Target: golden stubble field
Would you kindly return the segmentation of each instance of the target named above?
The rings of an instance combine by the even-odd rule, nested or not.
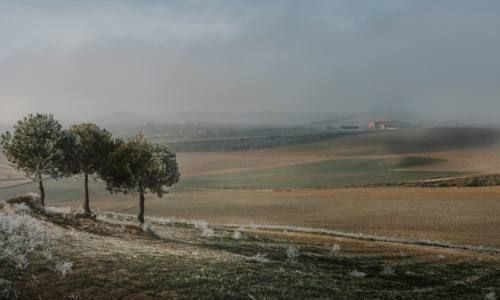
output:
[[[147,214],[162,216],[171,216],[188,219],[203,219],[212,223],[264,224],[322,228],[353,233],[374,234],[383,236],[446,241],[458,244],[485,245],[500,247],[500,237],[497,232],[500,227],[500,186],[491,188],[457,188],[435,189],[400,188],[352,189],[308,190],[290,191],[243,191],[231,190],[227,191],[215,190],[181,191],[170,194],[164,199],[151,199],[147,204]],[[130,211],[136,211],[136,203],[132,203]]]
[[[146,197],[146,216],[154,216],[193,220],[201,220],[217,224],[270,225],[308,227],[342,231],[348,233],[357,233],[395,238],[402,238],[448,242],[459,245],[491,246],[500,248],[500,237],[497,232],[500,227],[500,187],[488,187],[486,188],[349,188],[314,190],[271,191],[239,190],[194,190],[186,189],[174,190],[161,199],[151,196]],[[108,195],[93,198],[91,203],[93,208],[102,211],[114,211],[136,214],[138,206],[137,195]],[[48,202],[50,206],[66,206],[79,207],[82,202],[81,198],[66,201]]]

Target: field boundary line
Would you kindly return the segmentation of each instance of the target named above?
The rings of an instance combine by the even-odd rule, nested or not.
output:
[[[340,237],[369,241],[421,246],[426,246],[450,249],[475,251],[479,252],[500,253],[500,249],[498,248],[488,246],[460,245],[444,241],[426,240],[403,238],[390,237],[358,233],[352,233],[326,229],[290,226],[284,225],[251,225],[229,224],[214,224],[212,225],[220,226],[237,227],[254,229],[269,230],[278,231],[276,230],[300,233],[309,233],[326,235]]]
[[[408,238],[400,238],[358,233],[354,233],[318,228],[281,225],[247,224],[223,223],[209,223],[203,220],[186,219],[182,219],[175,217],[153,217],[146,218],[148,222],[163,226],[167,224],[184,224],[195,225],[203,222],[215,228],[237,228],[258,230],[281,231],[300,233],[309,233],[354,239],[359,240],[397,244],[404,245],[425,246],[446,249],[459,250],[463,250],[486,253],[500,253],[500,249],[495,247],[486,246],[460,245],[444,241],[414,239]],[[130,214],[122,213],[117,213],[109,211],[104,211],[100,213],[106,215],[106,214],[119,216],[132,220],[136,217]]]

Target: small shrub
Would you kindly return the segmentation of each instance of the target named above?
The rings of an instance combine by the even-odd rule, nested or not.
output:
[[[366,277],[366,273],[355,270],[351,271],[348,275],[355,278],[362,278]]]
[[[0,299],[16,299],[17,297],[15,290],[14,290],[12,282],[8,280],[2,279],[0,277]]]
[[[337,244],[336,244],[332,245],[332,246],[330,250],[330,255],[333,256],[338,254],[341,250],[341,246]]]
[[[289,246],[286,252],[287,257],[289,262],[295,263],[300,255],[300,253],[298,249],[292,246]]]
[[[56,272],[58,273],[61,278],[65,278],[67,274],[69,274],[72,270],[73,262],[67,261],[62,261],[64,262],[59,262],[55,267]]]
[[[211,238],[215,236],[215,231],[212,229],[207,227],[203,229],[201,235],[204,237]]]
[[[0,213],[0,262],[4,264],[11,264],[16,268],[23,271],[29,264],[28,255],[35,250],[40,250],[48,244],[50,239],[50,235],[45,225],[39,220],[31,216],[23,211],[19,209],[19,205],[15,205],[14,212]]]
[[[27,193],[7,200],[6,204],[14,205],[19,204],[17,205],[23,204],[29,207],[33,210],[41,210],[43,207],[39,195],[35,193]]]
[[[485,295],[485,300],[497,300],[497,297],[495,292],[493,291]]]
[[[393,276],[395,275],[395,271],[392,267],[388,266],[386,267],[379,273],[383,276]]]
[[[159,238],[159,236],[154,227],[151,223],[144,223],[146,224],[142,227],[143,231],[154,237]]]
[[[204,237],[211,238],[215,236],[215,231],[212,229],[208,227],[208,223],[204,221],[198,221],[194,223],[195,227],[202,230],[201,235]]]
[[[16,214],[23,213],[29,213],[31,212],[31,208],[24,203],[20,203],[18,204],[14,204],[14,210]]]
[[[251,259],[256,261],[260,263],[265,263],[269,262],[269,259],[267,259],[267,253],[257,253],[256,255],[251,258]]]
[[[238,240],[241,239],[242,235],[239,231],[234,231],[233,236],[232,234],[232,239]]]

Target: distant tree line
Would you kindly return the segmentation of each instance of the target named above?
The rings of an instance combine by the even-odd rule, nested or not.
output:
[[[154,145],[141,134],[128,141],[113,138],[109,131],[91,123],[85,123],[73,125],[66,129],[50,114],[31,114],[16,123],[13,132],[6,132],[1,135],[0,142],[6,157],[12,165],[38,184],[42,206],[45,206],[45,191],[43,180],[47,178],[58,178],[78,175],[82,175],[84,183],[84,200],[83,207],[85,216],[91,216],[89,189],[88,184],[89,176],[97,175],[105,181],[108,191],[116,193],[130,193],[139,194],[140,206],[138,218],[141,224],[144,223],[144,201],[146,192],[162,197],[166,187],[171,186],[179,181],[180,175],[175,154],[163,145]]]
[[[207,140],[189,141],[170,142],[159,139],[162,142],[168,144],[169,148],[177,152],[195,152],[218,151],[224,151],[228,152],[233,151],[242,151],[262,149],[295,145],[313,143],[357,134],[361,134],[365,132],[334,131],[336,132],[328,132],[305,134],[300,134],[277,136],[279,135],[252,137],[228,138]]]

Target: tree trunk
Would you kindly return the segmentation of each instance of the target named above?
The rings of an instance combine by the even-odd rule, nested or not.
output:
[[[144,198],[144,193],[140,193],[140,209],[138,217],[139,222],[142,224],[144,224],[145,220],[144,219],[144,212],[145,208],[144,203],[145,199]]]
[[[89,198],[88,179],[88,174],[85,173],[84,176],[84,192],[85,196],[84,205],[84,210],[85,214],[90,216],[91,214],[91,212],[89,204]]]
[[[45,192],[43,184],[43,180],[41,176],[40,175],[39,181],[39,185],[40,195],[41,203],[44,208],[45,205]]]

